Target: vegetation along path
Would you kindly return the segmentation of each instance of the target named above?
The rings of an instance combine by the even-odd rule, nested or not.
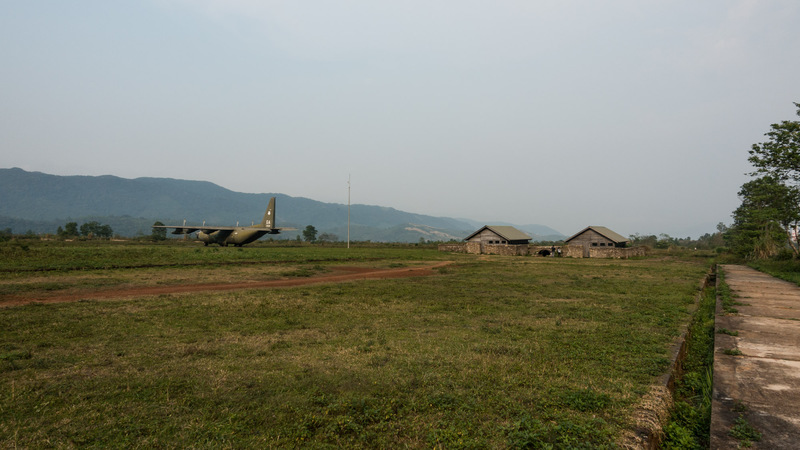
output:
[[[443,261],[435,264],[415,267],[387,268],[339,267],[332,274],[320,275],[298,278],[283,278],[275,280],[219,283],[208,283],[186,284],[159,286],[144,286],[121,288],[83,290],[67,293],[55,293],[49,294],[39,292],[35,294],[0,297],[0,307],[17,306],[32,303],[55,303],[75,301],[87,299],[106,299],[168,294],[215,291],[227,291],[247,289],[289,287],[323,283],[335,283],[366,279],[383,279],[428,276],[436,273],[434,269],[448,265],[452,261]]]
[[[711,448],[735,448],[742,441],[760,448],[796,448],[800,439],[800,286],[780,280],[745,266],[725,265],[723,269],[724,279],[731,290],[723,289],[717,307],[711,433]]]

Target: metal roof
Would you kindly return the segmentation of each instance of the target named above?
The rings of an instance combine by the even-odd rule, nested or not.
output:
[[[485,229],[488,229],[504,239],[508,241],[525,240],[531,240],[532,238],[528,235],[512,226],[492,226],[486,225],[481,228],[464,239],[464,240],[468,240],[480,233]]]
[[[629,239],[613,231],[608,228],[601,226],[589,226],[564,241],[566,243],[587,231],[591,229],[601,235],[616,243],[621,243],[630,241]]]

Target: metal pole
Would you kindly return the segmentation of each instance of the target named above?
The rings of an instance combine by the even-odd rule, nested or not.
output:
[[[347,247],[349,250],[350,246],[350,190],[351,192],[350,174],[348,177],[348,218],[347,239]]]

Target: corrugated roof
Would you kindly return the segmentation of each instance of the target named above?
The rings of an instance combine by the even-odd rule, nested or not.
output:
[[[589,226],[564,241],[568,242],[578,236],[591,229],[592,230],[616,243],[622,243],[630,240],[606,227],[600,226]]]
[[[531,240],[532,238],[528,235],[512,226],[492,226],[486,225],[470,235],[464,240],[468,240],[478,234],[485,229],[489,229],[490,230],[507,241],[524,240]]]

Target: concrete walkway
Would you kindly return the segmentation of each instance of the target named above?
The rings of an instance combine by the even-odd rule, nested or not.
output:
[[[760,441],[752,440],[752,448],[787,449],[800,449],[800,287],[767,275],[745,266],[725,265],[720,267],[733,294],[738,314],[726,315],[719,300],[717,304],[711,432],[711,449],[736,448],[743,442],[732,437],[731,429],[747,431],[749,425],[761,435]]]

